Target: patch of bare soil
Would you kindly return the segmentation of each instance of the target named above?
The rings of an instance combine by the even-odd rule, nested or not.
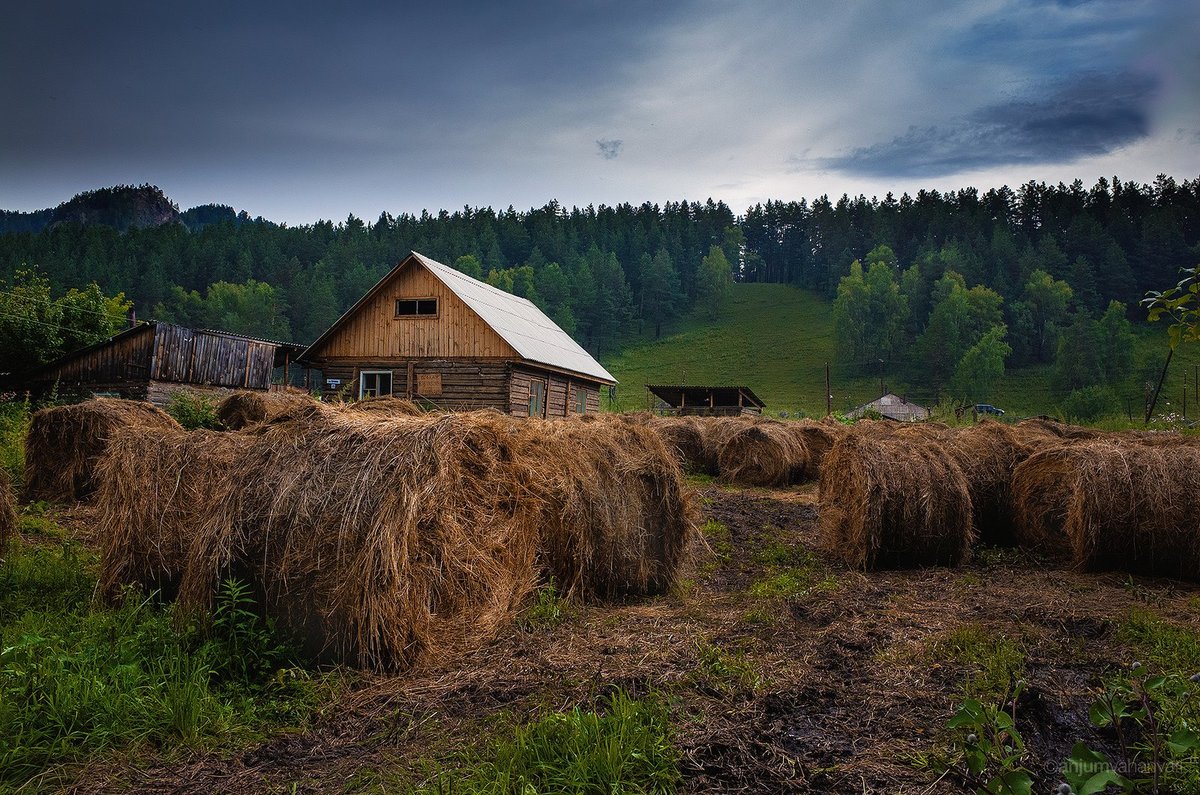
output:
[[[783,493],[710,487],[701,491],[706,516],[728,527],[727,538],[710,538],[710,550],[700,550],[693,578],[676,594],[629,604],[580,608],[563,626],[529,631],[516,626],[467,657],[402,677],[367,678],[329,707],[308,732],[278,736],[241,753],[199,753],[182,760],[103,765],[85,771],[74,791],[162,793],[261,792],[329,793],[385,791],[387,781],[412,781],[423,763],[445,759],[499,730],[551,710],[587,703],[616,687],[635,694],[660,691],[669,697],[687,792],[838,793],[957,793],[962,784],[923,768],[918,761],[944,743],[944,727],[974,669],[930,654],[931,646],[965,624],[1019,643],[1025,654],[1027,689],[1016,708],[1040,791],[1049,791],[1074,740],[1105,744],[1088,724],[1086,711],[1093,689],[1106,669],[1128,662],[1128,652],[1115,640],[1115,626],[1127,612],[1151,602],[1157,614],[1200,630],[1195,587],[1164,580],[1142,580],[1132,588],[1122,575],[1084,575],[1054,569],[1010,551],[979,555],[970,566],[859,574],[820,559],[817,545],[816,506],[803,489]],[[786,596],[756,595],[756,583],[800,564],[814,586]],[[715,652],[746,675],[715,673],[710,663]],[[779,549],[803,550],[803,561],[781,559]]]

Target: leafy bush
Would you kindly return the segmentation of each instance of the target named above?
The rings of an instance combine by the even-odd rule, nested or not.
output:
[[[21,401],[9,401],[0,403],[0,468],[4,469],[13,483],[18,484],[22,482],[24,459],[24,444],[29,425],[32,409],[28,399]]]
[[[1083,423],[1089,423],[1106,416],[1116,413],[1119,409],[1118,400],[1110,388],[1101,386],[1089,386],[1072,391],[1064,400],[1060,407],[1066,419]]]
[[[187,430],[205,429],[222,430],[223,426],[218,418],[216,403],[209,397],[191,391],[178,391],[173,394],[166,408],[167,413],[171,415],[181,426]]]

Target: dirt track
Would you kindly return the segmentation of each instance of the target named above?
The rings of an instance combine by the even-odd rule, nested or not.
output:
[[[960,784],[919,768],[912,760],[936,747],[971,667],[930,657],[930,646],[966,624],[1013,641],[1025,650],[1027,690],[1016,709],[1042,792],[1058,781],[1056,771],[1076,738],[1104,746],[1086,722],[1090,692],[1103,672],[1130,659],[1115,637],[1115,624],[1132,610],[1150,607],[1162,618],[1200,631],[1200,588],[1115,574],[1087,575],[1054,570],[1010,552],[984,554],[968,567],[859,574],[827,564],[816,555],[816,513],[812,489],[782,492],[732,491],[708,486],[701,493],[705,516],[726,525],[728,534],[709,528],[710,550],[698,550],[696,572],[677,594],[625,605],[582,608],[562,626],[529,631],[515,626],[484,648],[448,666],[399,678],[367,679],[329,707],[309,732],[279,737],[239,755],[198,754],[185,760],[86,770],[77,792],[211,793],[216,792],[383,792],[423,760],[440,759],[479,740],[500,718],[520,720],[583,703],[616,686],[636,694],[654,690],[669,694],[687,792],[961,793]],[[780,572],[793,572],[808,586],[792,597],[755,596],[750,589]],[[708,665],[714,654],[740,672],[732,675]]]

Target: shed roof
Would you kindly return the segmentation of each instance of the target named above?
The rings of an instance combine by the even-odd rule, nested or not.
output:
[[[708,403],[711,395],[716,406],[734,406],[743,405],[764,408],[765,404],[749,387],[743,386],[646,385],[646,389],[672,407],[678,408],[682,405],[703,405]],[[741,395],[742,402],[738,403]]]
[[[529,300],[510,294],[414,251],[387,274],[361,299],[311,345],[308,350],[314,350],[331,336],[371,298],[401,269],[415,261],[424,267],[457,296],[525,360],[555,368],[585,375],[606,383],[615,384],[616,379],[564,331]]]
[[[930,409],[889,392],[876,400],[858,407],[847,414],[848,417],[854,418],[863,416],[867,411],[875,411],[885,418],[900,421],[914,421],[928,419],[930,415]]]

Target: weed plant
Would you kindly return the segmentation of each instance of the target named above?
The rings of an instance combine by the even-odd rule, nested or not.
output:
[[[167,754],[178,748],[247,740],[279,724],[302,722],[326,694],[306,674],[287,667],[291,652],[257,615],[244,585],[225,583],[209,633],[193,628],[177,631],[172,610],[130,593],[120,608],[108,609],[89,605],[95,585],[89,554],[66,542],[58,548],[23,549],[18,544],[0,565],[0,792],[63,783],[69,776],[69,765],[111,752],[151,748]]]
[[[526,726],[517,728],[512,737],[494,741],[483,756],[459,768],[439,772],[419,790],[426,793],[454,793],[458,795],[525,795],[529,793],[571,793],[579,795],[610,795],[615,792],[636,795],[665,795],[675,791],[681,779],[678,753],[673,746],[667,707],[655,696],[636,700],[617,690],[588,710],[578,707],[568,712],[553,712]]]

